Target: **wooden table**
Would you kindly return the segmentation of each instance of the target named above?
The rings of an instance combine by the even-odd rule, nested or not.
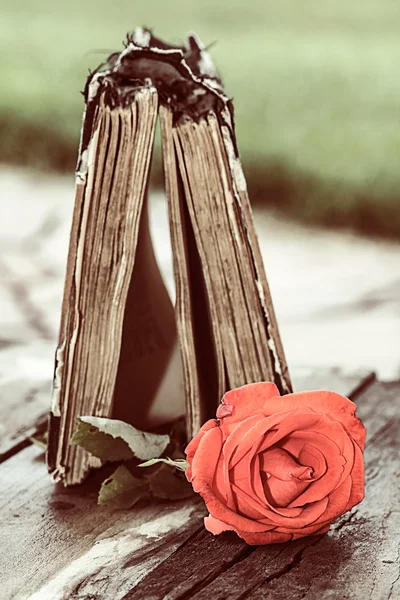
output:
[[[366,471],[366,500],[334,523],[329,534],[262,548],[248,546],[234,534],[228,533],[215,537],[203,529],[202,519],[206,511],[200,497],[174,503],[143,504],[129,511],[120,511],[96,504],[97,475],[92,476],[81,488],[67,489],[54,485],[46,471],[41,450],[29,442],[29,436],[38,426],[43,428],[43,412],[47,405],[47,393],[42,386],[31,387],[22,381],[20,388],[1,389],[4,428],[0,446],[0,528],[1,532],[0,573],[0,599],[40,600],[99,599],[205,599],[273,598],[277,600],[335,598],[379,599],[400,598],[399,563],[400,516],[399,507],[399,415],[400,382],[386,383],[377,382],[372,374],[346,376],[338,372],[294,373],[295,389],[327,388],[350,396],[357,402],[359,415],[367,426]]]

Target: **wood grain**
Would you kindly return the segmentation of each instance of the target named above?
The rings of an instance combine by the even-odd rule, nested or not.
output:
[[[399,490],[398,468],[399,442],[396,437],[398,431],[400,415],[395,399],[400,390],[400,384],[386,384],[376,383],[359,398],[359,415],[364,421],[370,434],[366,455],[367,496],[363,503],[335,523],[329,535],[311,537],[289,543],[256,548],[251,548],[236,538],[237,545],[233,548],[231,534],[224,534],[215,538],[206,532],[201,532],[153,571],[126,595],[125,599],[157,598],[206,600],[210,598],[232,600],[247,597],[257,599],[270,598],[286,600],[301,598],[389,598],[398,584],[399,557],[398,552],[400,522],[397,499]],[[382,489],[386,493],[382,499]]]
[[[101,479],[94,476],[83,486],[67,489],[53,484],[44,466],[43,455],[37,447],[28,447],[0,465],[0,477],[2,492],[0,502],[0,527],[2,538],[0,558],[1,588],[1,600],[15,599],[56,600],[88,598],[121,598],[129,589],[202,527],[202,518],[205,512],[204,506],[197,496],[188,501],[144,505],[126,512],[96,505],[96,493]]]
[[[232,533],[215,537],[204,530],[201,522],[206,510],[199,498],[178,503],[162,503],[122,512],[95,505],[99,474],[94,476],[82,487],[67,489],[54,485],[45,471],[43,456],[37,447],[26,448],[0,465],[1,496],[0,505],[2,599],[9,600],[119,599],[123,598],[158,599],[240,598],[249,596],[256,598],[322,598],[388,598],[392,587],[392,598],[397,594],[399,512],[396,507],[399,479],[395,477],[399,443],[396,438],[399,414],[396,400],[400,391],[400,384],[375,383],[358,397],[359,414],[367,425],[369,439],[366,453],[367,499],[334,525],[329,535],[266,547],[250,547]]]
[[[46,426],[49,407],[50,389],[50,382],[36,381],[30,379],[22,378],[15,381],[7,382],[0,386],[1,421],[0,426],[0,463],[30,443],[28,438],[38,431],[43,430]]]
[[[47,380],[37,380],[27,377],[15,378],[11,381],[0,384],[0,404],[2,408],[2,417],[0,425],[0,463],[28,445],[27,439],[37,431],[43,430],[46,426],[50,401],[51,377]],[[339,370],[330,370],[322,369],[317,372],[311,369],[303,369],[294,367],[291,371],[293,381],[296,390],[320,389],[325,388],[346,395],[354,394],[355,390],[361,386],[368,384],[373,376],[372,372],[366,371],[355,373],[344,373]],[[49,376],[51,376],[51,365],[49,365]],[[2,356],[6,353],[3,349]]]
[[[353,398],[357,397],[359,393],[375,380],[375,374],[368,370],[361,370],[353,372],[346,372],[341,369],[318,369],[295,367],[291,370],[294,392],[313,390],[327,390],[336,392],[345,396]]]
[[[255,548],[247,546],[244,542],[228,533],[215,537],[204,531],[191,539],[189,543],[179,550],[152,572],[124,597],[128,600],[138,600],[142,598],[165,598],[171,599],[201,598],[205,600],[209,598],[228,599],[245,597],[250,590],[266,581],[271,581],[279,575],[287,572],[300,561],[303,553],[306,549],[320,542],[321,537],[311,537],[286,544]],[[351,389],[359,389],[365,378],[357,381],[350,382]],[[350,389],[341,380],[340,391],[349,395]],[[360,398],[360,413],[364,401]],[[320,382],[316,380],[316,386],[320,388]],[[364,411],[368,416],[368,409],[364,406]],[[325,384],[330,387],[328,377]]]
[[[327,598],[370,599],[400,598],[399,571],[400,517],[399,504],[399,440],[400,412],[398,406],[399,384],[376,383],[360,397],[358,413],[367,427],[368,441],[365,455],[366,467],[366,497],[363,502],[336,522],[328,535],[304,539],[293,543],[258,548],[246,558],[225,571],[208,585],[192,596],[195,600],[252,598],[256,600],[267,598],[286,600],[301,598],[314,599]]]

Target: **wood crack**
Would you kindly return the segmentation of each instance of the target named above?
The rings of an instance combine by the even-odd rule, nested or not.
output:
[[[225,572],[229,570],[232,566],[237,564],[244,560],[251,554],[256,550],[256,547],[243,547],[243,552],[233,558],[228,562],[222,564],[220,568],[212,573],[205,579],[199,582],[189,590],[182,595],[174,596],[174,600],[192,600],[197,593],[216,579]]]
[[[353,522],[353,520],[357,513],[357,509],[354,509],[354,510],[350,512],[342,518],[338,524],[335,528],[336,533],[337,532],[341,531],[342,528],[351,525]]]
[[[354,388],[349,396],[352,401],[356,401],[357,398],[368,388],[375,382],[377,381],[376,373],[375,372],[371,372],[368,376],[361,380],[358,385]]]
[[[123,564],[122,568],[125,569],[133,567],[139,564],[143,564],[147,559],[151,558],[154,553],[154,547],[146,548],[144,552],[140,554],[135,554],[134,558],[130,558]],[[192,532],[188,537],[186,532],[181,532],[181,535],[184,536],[184,541],[177,547],[175,551],[181,550],[195,537],[204,529],[202,524],[194,528],[196,529]],[[157,545],[158,552],[164,548],[171,544],[171,538],[166,538],[162,543]],[[173,539],[176,543],[176,534]],[[179,537],[179,530],[177,534]]]
[[[388,600],[389,600],[392,598],[394,587],[399,580],[400,578],[400,567],[399,563],[400,557],[400,545],[398,548],[398,552],[396,562],[398,566],[399,571],[397,576],[394,581],[393,581],[389,590]]]
[[[67,490],[54,487],[44,471],[40,455],[31,447],[17,454],[20,444],[29,444],[28,429],[19,424],[13,431],[23,434],[23,441],[16,437],[12,451],[16,456],[1,466],[6,486],[2,518],[8,550],[0,558],[2,572],[6,574],[4,598],[18,597],[18,590],[30,591],[37,598],[105,598],[146,600],[164,598],[171,600],[235,600],[273,598],[277,600],[300,598],[345,597],[353,599],[384,597],[393,600],[399,595],[399,555],[398,536],[400,521],[396,502],[398,497],[397,432],[394,417],[399,386],[378,383],[358,401],[360,416],[371,433],[366,452],[366,498],[362,503],[332,525],[330,534],[315,538],[305,538],[289,543],[258,547],[248,546],[232,533],[213,536],[202,528],[203,507],[193,509],[192,505],[151,506],[136,510],[116,512],[105,506],[96,507],[94,490],[103,473],[99,473],[83,488]],[[19,394],[22,404],[37,389],[31,385]],[[174,524],[170,522],[170,510],[174,511]],[[12,574],[18,568],[18,579]]]
[[[391,419],[387,422],[380,428],[374,434],[369,440],[367,438],[367,443],[370,445],[375,444],[380,438],[391,430],[393,426],[398,426],[398,421],[394,419]]]
[[[314,546],[318,544],[323,538],[322,536],[311,543],[297,552],[287,564],[279,570],[266,578],[265,583],[267,584],[276,579],[278,579],[291,571],[300,565],[305,551]]]
[[[16,436],[21,435],[23,436],[14,444],[2,452],[0,450],[0,464],[4,462],[31,445],[33,444],[30,438],[42,433],[47,429],[48,418],[47,413],[41,417],[30,427],[16,432]]]

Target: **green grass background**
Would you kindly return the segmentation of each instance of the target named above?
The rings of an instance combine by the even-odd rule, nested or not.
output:
[[[351,227],[366,233],[400,237],[400,123],[400,78],[397,71],[400,61],[400,0],[231,0],[227,2],[211,0],[113,0],[0,0],[1,15],[0,22],[0,161],[61,170],[74,169],[83,105],[82,90],[88,67],[95,67],[108,52],[119,49],[126,32],[141,24],[153,27],[156,35],[178,43],[187,31],[195,30],[206,43],[217,41],[212,54],[223,76],[227,92],[234,98],[238,140],[253,201],[274,206],[297,218],[330,226]]]

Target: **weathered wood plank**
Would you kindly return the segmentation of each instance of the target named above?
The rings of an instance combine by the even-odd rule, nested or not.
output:
[[[215,578],[220,573],[252,551],[242,540],[232,533],[215,537],[204,530],[196,535],[186,544],[177,550],[170,558],[164,562],[129,592],[124,596],[124,600],[141,600],[145,598],[152,599],[168,597],[168,600],[174,600],[182,598],[192,598],[195,591]]]
[[[188,598],[204,599],[215,598],[237,599],[245,597],[254,587],[284,574],[300,561],[304,551],[308,548],[320,543],[321,537],[311,537],[291,543],[262,547],[256,549],[248,546],[237,537],[235,547],[232,549],[232,534],[227,533],[215,538],[205,531],[191,539],[189,543],[175,553],[146,577],[125,596],[126,600],[138,600],[142,598],[167,598],[171,600],[182,600]],[[352,389],[359,389],[361,383],[353,382]],[[341,391],[350,396],[342,382]],[[367,418],[369,408],[364,406],[364,412]],[[361,398],[359,413],[363,413],[362,400]],[[317,380],[316,385],[321,386]],[[332,387],[328,381],[327,386]]]
[[[52,356],[54,352],[54,343],[39,341],[24,346],[14,345],[0,349],[0,399],[1,411],[0,434],[0,463],[4,460],[23,447],[25,439],[34,433],[36,429],[46,422],[50,403],[50,395],[52,371]]]
[[[203,504],[197,499],[175,503],[164,503],[123,511],[96,505],[96,491],[99,481],[94,478],[78,488],[65,489],[52,483],[43,463],[43,456],[37,447],[29,447],[0,465],[1,496],[0,503],[0,522],[1,538],[0,569],[2,584],[1,599],[14,599],[61,600],[93,597],[104,598],[120,598],[131,587],[202,527]]]
[[[49,380],[40,379],[36,380],[28,376],[21,376],[10,381],[6,378],[2,384],[0,379],[0,404],[2,408],[2,420],[0,424],[0,463],[27,445],[26,440],[38,430],[42,430],[46,425],[50,402],[51,374],[52,366],[49,362]],[[358,388],[369,383],[374,375],[368,371],[346,374],[338,370],[329,370],[323,369],[316,371],[311,369],[293,368],[293,378],[295,390],[322,389],[326,388],[345,395],[351,395]],[[7,355],[10,354],[10,366],[15,363],[14,349],[7,351],[6,349],[1,352],[0,358],[3,357],[3,366],[7,361]]]
[[[211,598],[226,599],[237,599],[247,597],[255,587],[282,576],[299,563],[304,550],[320,542],[320,536],[312,536],[289,543],[256,548],[244,559],[225,571],[208,585],[204,587],[191,597],[197,600]]]
[[[294,391],[306,391],[311,390],[324,389],[338,393],[348,397],[354,398],[364,389],[373,382],[375,378],[375,374],[368,370],[363,370],[347,373],[340,369],[316,369],[295,367],[291,372],[293,383]]]
[[[365,455],[366,465],[366,499],[349,513],[337,521],[328,535],[304,539],[293,543],[258,548],[247,557],[227,570],[191,598],[198,600],[213,598],[234,600],[245,597],[260,600],[266,598],[281,600],[333,598],[346,598],[355,600],[396,598],[400,597],[399,573],[400,525],[399,484],[400,414],[398,399],[400,392],[400,383],[394,384],[375,383],[360,397],[358,413],[367,427],[368,441]],[[146,579],[139,584],[144,587]]]
[[[202,518],[206,511],[200,500],[142,507],[129,511],[116,511],[106,507],[96,507],[95,500],[96,476],[82,487],[67,490],[54,485],[47,474],[38,447],[28,447],[0,465],[1,496],[0,503],[0,527],[2,531],[2,552],[0,556],[0,572],[2,576],[2,599],[62,600],[69,598],[122,598],[132,589],[133,597],[158,598],[168,593],[174,598],[189,597],[213,580],[217,581],[220,573],[229,573],[234,563],[241,559],[238,565],[245,562],[247,554],[256,552],[232,534],[215,538],[202,529]],[[286,566],[304,546],[293,544],[286,551],[283,562]],[[170,585],[169,591],[159,589],[160,573],[165,573]],[[200,549],[205,547],[207,556],[200,560]],[[272,567],[275,573],[282,561]],[[325,387],[331,387],[327,376]],[[275,555],[277,546],[269,549]],[[152,596],[145,590],[152,589]]]
[[[27,445],[28,438],[37,432],[45,429],[49,404],[50,384],[36,383],[32,381],[20,380],[19,381],[5,384],[0,387],[0,404],[2,408],[2,413],[0,429],[0,463],[8,458]]]

